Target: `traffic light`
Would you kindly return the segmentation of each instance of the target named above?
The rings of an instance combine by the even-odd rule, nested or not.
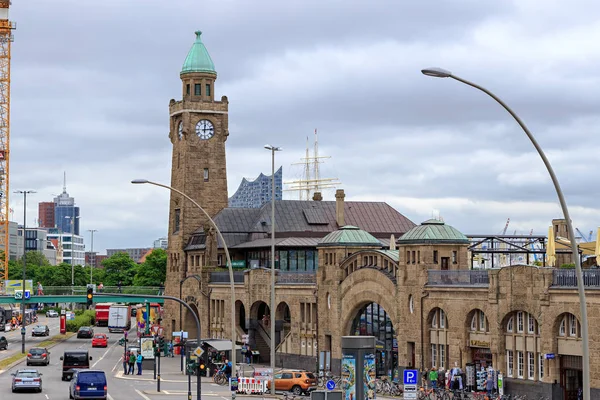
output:
[[[88,308],[92,306],[93,304],[93,287],[88,287],[87,290],[87,297],[86,299]]]

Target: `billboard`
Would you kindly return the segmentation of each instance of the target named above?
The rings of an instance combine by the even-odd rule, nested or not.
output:
[[[23,280],[5,280],[4,282],[5,294],[8,295],[14,295],[16,289],[17,290],[23,290],[22,285]],[[30,290],[33,295],[33,289],[33,284],[32,280],[26,280],[25,283],[25,290]]]

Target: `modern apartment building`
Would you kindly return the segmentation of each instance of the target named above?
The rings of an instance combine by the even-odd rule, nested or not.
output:
[[[138,261],[150,250],[152,249],[149,248],[129,248],[125,249],[107,249],[107,256],[110,257],[118,253],[127,253],[131,259],[132,259],[136,262],[140,262]]]
[[[161,248],[165,250],[167,249],[168,245],[168,240],[165,236],[154,241],[153,246],[153,248]]]
[[[84,238],[78,235],[74,235],[70,233],[57,233],[55,229],[54,232],[49,232],[47,237],[50,240],[58,244],[62,251],[62,262],[73,265],[85,265],[85,251]]]
[[[48,238],[48,232],[46,229],[36,228],[27,228],[25,236],[25,251],[29,252],[32,251],[36,251],[40,252],[44,255],[51,265],[57,265],[57,250],[53,243]],[[23,255],[23,226],[18,226],[18,241],[19,245],[16,250],[17,258],[20,259]]]

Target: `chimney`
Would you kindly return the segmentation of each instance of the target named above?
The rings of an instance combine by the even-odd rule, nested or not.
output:
[[[321,192],[314,192],[313,199],[313,201],[322,201],[322,196]]]
[[[338,227],[341,227],[345,225],[344,211],[344,200],[345,196],[344,191],[343,189],[337,189],[336,192],[335,196],[336,200],[336,221],[338,225]]]

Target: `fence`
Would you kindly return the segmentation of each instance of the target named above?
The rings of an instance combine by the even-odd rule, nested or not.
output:
[[[164,293],[164,288],[158,287],[128,286],[122,286],[119,290],[119,286],[104,286],[101,292],[96,285],[96,293],[119,293],[128,294],[151,295],[160,295]],[[44,295],[83,295],[87,293],[87,286],[44,286],[43,291]],[[38,290],[34,286],[34,291]]]
[[[555,269],[553,272],[553,287],[569,287],[576,288],[578,283],[575,269]],[[582,271],[583,275],[583,281],[585,287],[591,287],[600,288],[600,270],[595,269],[591,270],[586,269]]]
[[[316,271],[278,271],[276,278],[276,284],[316,284]]]
[[[489,278],[487,270],[468,270],[450,271],[428,270],[428,286],[458,286],[481,287],[485,287],[489,286]]]
[[[220,271],[216,272],[210,272],[210,283],[214,283],[218,284],[225,283],[230,283],[230,277],[228,271]],[[234,271],[233,273],[234,283],[244,283],[244,275],[245,275],[244,271]]]

